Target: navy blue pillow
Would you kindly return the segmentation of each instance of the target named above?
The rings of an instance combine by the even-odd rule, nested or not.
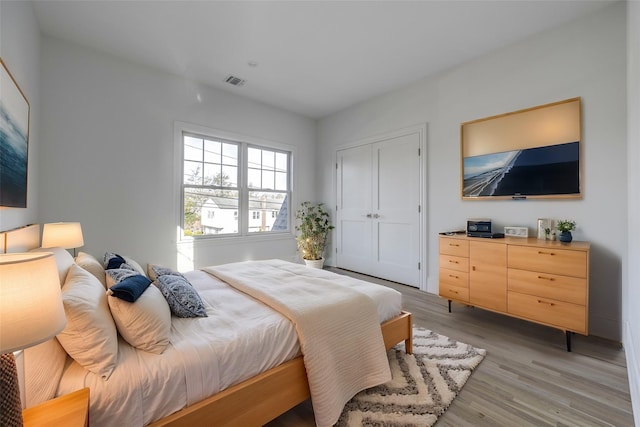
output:
[[[126,263],[126,260],[121,256],[117,254],[109,253],[107,252],[105,255],[105,263],[106,261],[105,269],[107,270],[112,269],[116,269],[120,268],[121,265]]]
[[[124,279],[110,288],[113,296],[131,303],[135,302],[143,293],[151,283],[151,280],[144,276],[139,274],[135,274]]]

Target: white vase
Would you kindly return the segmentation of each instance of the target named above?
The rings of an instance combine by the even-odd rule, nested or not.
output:
[[[324,258],[322,258],[318,260],[307,260],[305,259],[304,261],[307,267],[322,269],[323,268]]]

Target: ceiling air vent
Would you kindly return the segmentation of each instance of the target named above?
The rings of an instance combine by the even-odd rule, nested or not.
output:
[[[225,78],[225,82],[238,87],[243,86],[246,82],[246,80],[240,78],[232,75],[230,75]]]

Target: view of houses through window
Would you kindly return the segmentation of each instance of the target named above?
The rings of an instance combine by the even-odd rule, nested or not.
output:
[[[182,195],[183,209],[182,214],[183,232],[185,236],[230,235],[243,235],[268,232],[281,232],[289,230],[290,170],[290,153],[265,147],[254,146],[244,142],[231,141],[183,132],[183,168]]]

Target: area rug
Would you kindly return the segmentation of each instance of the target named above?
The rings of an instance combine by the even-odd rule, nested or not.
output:
[[[407,355],[403,343],[387,351],[392,373],[392,380],[382,385],[365,390],[357,395],[347,403],[336,426],[341,427],[406,426],[432,426],[450,405],[470,376],[473,370],[485,357],[486,351],[457,341],[423,328],[413,328],[413,355]]]

